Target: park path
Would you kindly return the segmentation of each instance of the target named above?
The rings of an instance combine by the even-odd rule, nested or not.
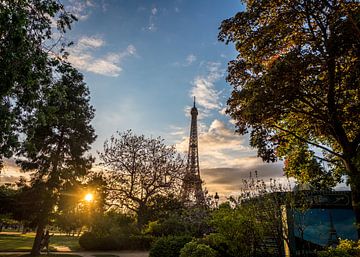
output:
[[[90,251],[86,251],[72,252],[65,251],[61,252],[50,252],[53,254],[68,254],[79,255],[83,257],[91,257],[104,255],[108,256],[110,255],[120,257],[148,257],[149,253],[148,252],[132,251],[93,251],[95,252]],[[0,252],[0,255],[5,256],[3,255],[14,254],[24,254],[27,252]],[[47,256],[44,254],[43,252],[44,256]]]
[[[107,255],[107,256],[111,255],[121,257],[148,257],[150,253],[146,252],[141,252],[135,251],[137,252],[131,251],[107,251],[101,252],[103,251],[89,252],[85,251],[83,252],[57,252],[63,254],[66,253],[79,255],[83,257],[92,257],[100,255]],[[56,252],[52,252],[55,253],[57,253]]]

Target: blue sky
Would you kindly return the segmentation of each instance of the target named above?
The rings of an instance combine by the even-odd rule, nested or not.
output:
[[[92,154],[97,158],[97,151],[101,151],[104,140],[116,132],[131,129],[137,133],[155,137],[160,136],[164,138],[167,144],[175,144],[181,153],[187,150],[190,121],[189,110],[192,104],[192,96],[196,95],[199,112],[199,144],[200,166],[205,185],[211,193],[217,191],[222,195],[236,194],[242,183],[242,179],[248,177],[250,171],[258,170],[261,177],[275,178],[282,176],[282,163],[266,164],[256,157],[256,151],[248,145],[248,136],[235,135],[232,121],[224,113],[226,102],[232,89],[225,81],[227,62],[235,58],[237,54],[233,45],[227,45],[217,41],[218,28],[222,20],[231,17],[244,8],[238,0],[164,0],[160,1],[132,0],[65,0],[66,9],[78,16],[79,21],[73,24],[72,30],[66,34],[67,39],[73,41],[74,45],[69,50],[69,61],[84,74],[85,80],[91,91],[91,101],[96,110],[96,116],[93,122],[98,138],[93,145]]]

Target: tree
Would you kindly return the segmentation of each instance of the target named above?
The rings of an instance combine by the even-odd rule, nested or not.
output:
[[[130,130],[122,133],[118,132],[117,137],[112,136],[109,141],[105,141],[104,146],[104,152],[99,154],[103,166],[107,168],[111,175],[111,180],[110,185],[112,192],[112,196],[115,200],[114,204],[136,213],[140,227],[146,223],[150,214],[151,206],[158,195],[167,195],[181,191],[180,190],[182,178],[185,172],[183,159],[175,150],[174,146],[166,146],[163,139],[159,138],[154,139],[136,135]]]
[[[266,256],[266,251],[264,251],[262,241],[264,236],[262,236],[264,227],[261,222],[257,221],[253,214],[249,212],[249,209],[240,207],[234,208],[236,209],[231,208],[229,203],[222,203],[212,214],[212,218],[210,222],[215,231],[215,234],[210,234],[210,238],[215,236],[219,238],[218,240],[225,244],[227,249],[226,256],[236,257],[249,256]]]
[[[359,118],[360,108],[360,28],[360,6],[357,1],[339,0],[309,1],[298,0],[274,1],[254,0],[256,1],[244,1],[247,9],[224,21],[220,27],[219,39],[227,43],[234,42],[239,55],[229,63],[227,80],[234,88],[228,103],[228,112],[236,122],[237,132],[244,134],[251,130],[251,145],[258,148],[258,155],[266,161],[275,161],[279,158],[285,158],[285,169],[286,173],[299,179],[329,172],[347,175],[351,186],[353,207],[358,225],[360,221],[360,122]]]
[[[71,181],[75,182],[87,174],[93,161],[92,156],[85,156],[86,151],[90,150],[90,145],[95,139],[94,130],[90,124],[91,121],[94,116],[94,110],[90,104],[89,91],[84,82],[82,74],[68,64],[64,63],[58,66],[54,73],[60,77],[50,84],[44,86],[42,97],[38,99],[37,108],[31,115],[31,119],[24,125],[24,133],[27,137],[22,144],[19,154],[24,157],[18,161],[24,171],[33,171],[31,182],[32,190],[38,193],[38,198],[32,200],[39,204],[36,214],[37,231],[31,254],[35,256],[39,254],[40,248],[41,236],[50,216],[52,213],[66,182]]]
[[[63,49],[65,45],[62,39],[62,35],[69,28],[71,24],[76,18],[72,15],[66,12],[62,4],[55,0],[5,0],[0,2],[0,79],[1,83],[0,92],[0,169],[4,157],[9,159],[13,155],[19,145],[19,132],[25,119],[35,106],[36,100],[41,93],[41,85],[49,83],[52,77],[52,68],[54,60],[64,54]],[[59,39],[54,39],[53,32],[52,21],[56,21]]]

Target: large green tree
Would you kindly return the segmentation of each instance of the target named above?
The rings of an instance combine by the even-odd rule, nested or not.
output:
[[[31,180],[32,188],[41,193],[36,200],[40,205],[36,213],[37,232],[32,251],[32,255],[38,255],[40,250],[41,236],[50,216],[54,210],[54,207],[57,203],[65,184],[70,181],[82,180],[83,176],[87,175],[93,161],[92,156],[85,156],[85,153],[90,149],[90,145],[95,139],[94,131],[90,123],[94,115],[94,110],[89,103],[89,91],[86,85],[83,81],[83,76],[75,69],[66,63],[58,66],[54,72],[60,77],[43,89],[43,95],[38,99],[37,108],[31,115],[31,117],[25,125],[24,133],[27,137],[22,144],[21,151],[18,153],[24,158],[18,161],[24,171],[33,171]]]
[[[335,173],[347,175],[352,192],[353,204],[358,225],[360,221],[360,86],[360,4],[354,0],[249,0],[243,2],[247,8],[233,17],[223,21],[220,27],[219,39],[228,43],[233,41],[239,54],[235,60],[229,62],[227,80],[234,88],[228,103],[228,112],[236,122],[238,132],[242,134],[251,131],[251,145],[258,148],[258,154],[266,161],[274,161],[280,158],[285,158],[285,170],[288,175],[301,179],[319,178],[323,175],[327,178]]]
[[[5,0],[0,2],[0,165],[3,158],[10,158],[14,153],[19,145],[19,130],[24,120],[34,107],[36,100],[41,93],[41,85],[46,84],[51,80],[53,61],[64,53],[63,48],[65,45],[62,35],[76,18],[72,15],[66,12],[62,4],[56,0]],[[54,31],[56,31],[59,38],[54,37]],[[55,22],[56,26],[52,26]]]

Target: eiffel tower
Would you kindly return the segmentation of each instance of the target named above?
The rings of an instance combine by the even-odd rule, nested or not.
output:
[[[195,96],[194,99],[194,105],[191,110],[191,124],[190,131],[189,146],[187,162],[186,173],[183,180],[182,191],[182,198],[183,202],[189,205],[194,204],[204,206],[205,204],[205,198],[204,193],[202,189],[202,181],[200,177],[199,163],[198,148],[197,121],[198,110],[195,105]]]

